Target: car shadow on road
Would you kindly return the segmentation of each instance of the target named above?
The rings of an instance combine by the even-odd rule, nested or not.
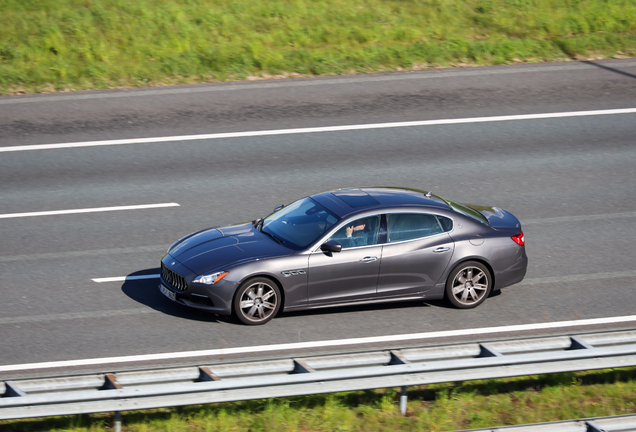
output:
[[[456,309],[448,300],[444,299],[441,299],[437,300],[429,300],[425,302],[428,306],[447,309]],[[500,289],[495,291],[492,291],[487,298],[486,301],[491,298],[499,296],[501,293]]]
[[[159,312],[176,317],[195,321],[210,322],[240,323],[233,317],[221,316],[181,305],[173,302],[161,294],[158,288],[158,277],[138,279],[138,277],[158,275],[160,271],[158,267],[134,272],[128,275],[126,280],[122,285],[122,292],[132,299]],[[363,305],[337,306],[298,311],[282,312],[278,313],[278,319],[307,316],[316,316],[350,312],[360,312],[390,310],[402,310],[426,307],[455,309],[447,300],[421,300],[367,304]],[[501,291],[493,291],[489,297],[494,297],[499,295]]]
[[[158,288],[159,281],[158,277],[154,277],[143,279],[135,278],[146,276],[158,275],[160,271],[158,267],[134,272],[128,275],[126,281],[121,285],[122,292],[132,299],[159,312],[176,317],[190,320],[208,322],[225,322],[229,320],[228,318],[184,306],[173,302],[161,294]]]

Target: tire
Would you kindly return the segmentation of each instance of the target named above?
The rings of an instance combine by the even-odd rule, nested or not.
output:
[[[466,261],[455,266],[449,275],[446,285],[445,293],[447,298],[454,307],[462,309],[467,309],[476,307],[485,301],[492,289],[492,276],[486,266],[476,261]]]
[[[238,319],[245,324],[250,325],[261,325],[270,321],[278,312],[281,306],[282,300],[280,290],[275,282],[269,279],[261,277],[256,277],[246,281],[240,286],[235,295],[233,305],[234,312]]]

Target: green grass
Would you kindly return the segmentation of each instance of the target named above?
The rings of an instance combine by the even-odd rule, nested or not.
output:
[[[184,407],[123,413],[123,430],[127,432],[174,431],[216,431],[220,432],[241,431],[306,431],[353,432],[438,431],[488,427],[636,413],[636,368],[562,374],[415,387],[410,387],[407,417],[399,413],[399,389],[353,392]],[[77,432],[110,430],[112,417],[110,413],[29,420],[0,421],[0,429],[7,432],[20,431],[54,431]]]
[[[476,65],[547,61],[591,57],[636,56],[636,0],[269,0],[263,2],[244,0],[0,0],[0,94],[234,80],[255,77],[338,74],[415,69],[463,64]]]

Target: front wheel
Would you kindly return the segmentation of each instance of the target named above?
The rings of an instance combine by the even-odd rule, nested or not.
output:
[[[481,263],[474,261],[467,261],[458,265],[451,271],[446,284],[446,297],[455,307],[463,309],[473,308],[483,303],[490,293],[492,289],[492,279],[489,270]]]
[[[239,288],[234,299],[234,311],[239,320],[248,325],[261,325],[267,323],[276,315],[280,308],[281,302],[281,295],[278,286],[271,280],[264,278],[253,278],[243,283]]]

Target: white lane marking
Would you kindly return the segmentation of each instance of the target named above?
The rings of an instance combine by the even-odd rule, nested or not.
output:
[[[161,203],[157,204],[136,205],[124,206],[105,207],[97,208],[73,209],[65,210],[47,211],[20,213],[0,214],[0,219],[17,218],[27,217],[46,216],[56,215],[77,214],[86,213],[119,211],[130,210],[149,209],[171,207],[176,207],[181,206],[177,203]]]
[[[112,357],[72,360],[0,366],[0,372],[8,372],[12,371],[87,366],[148,361],[167,360],[237,354],[291,350],[310,348],[319,348],[365,344],[395,342],[413,340],[443,338],[458,336],[467,336],[520,331],[554,329],[566,327],[575,327],[632,322],[636,322],[636,315],[629,316],[611,317],[581,320],[528,324],[496,327],[472,328],[457,330],[371,337],[333,340],[252,346],[193,351]]]
[[[91,279],[96,283],[113,282],[127,281],[132,280],[137,280],[148,279],[159,278],[160,274],[150,274],[148,275],[125,276],[114,277],[98,278]]]
[[[227,138],[248,137],[329,132],[406,127],[458,124],[541,119],[624,114],[636,114],[636,108],[602,110],[533,114],[483,117],[452,119],[445,119],[418,121],[367,124],[287,129],[223,133],[160,137],[82,142],[1,147],[0,152],[14,152],[40,150],[60,149],[105,146],[183,141],[204,140]]]

